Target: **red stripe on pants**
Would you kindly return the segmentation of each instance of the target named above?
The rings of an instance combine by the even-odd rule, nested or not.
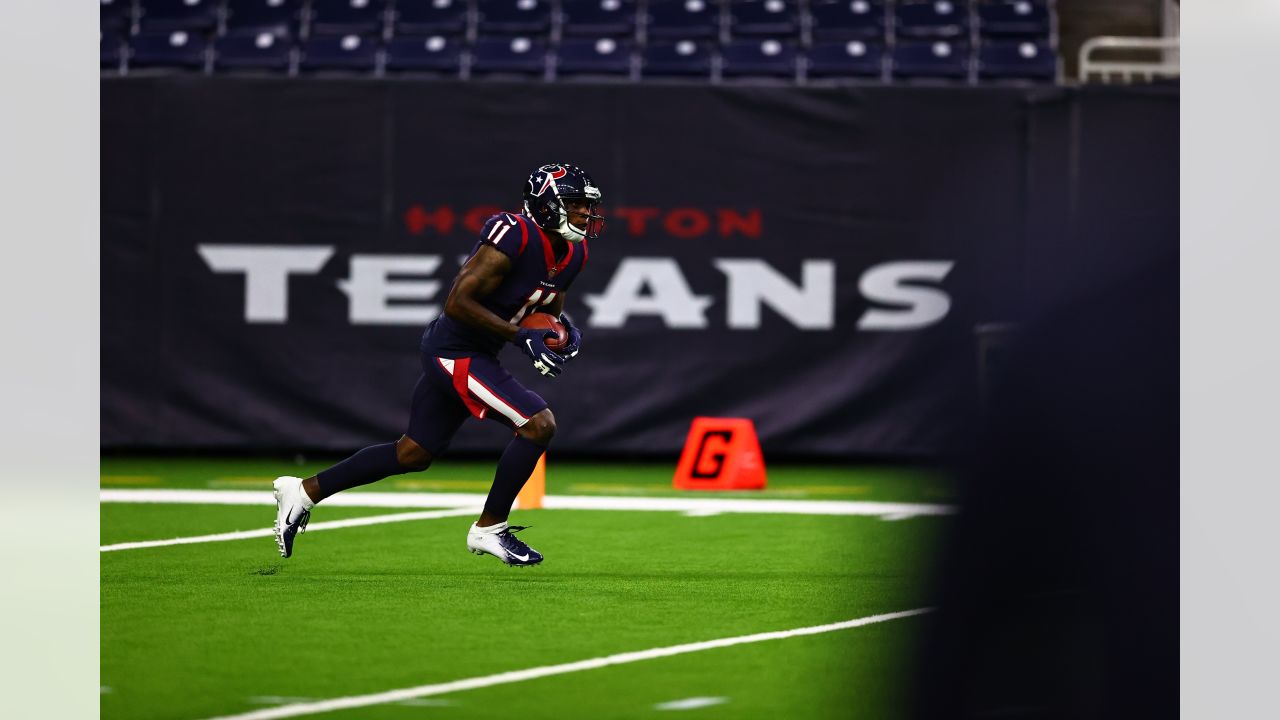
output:
[[[483,419],[488,408],[471,396],[468,387],[470,357],[454,359],[453,385],[456,391],[472,414],[479,419]]]

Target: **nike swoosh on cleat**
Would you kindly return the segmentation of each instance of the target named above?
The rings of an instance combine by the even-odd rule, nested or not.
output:
[[[509,551],[507,552],[510,556],[523,562],[527,562],[529,558],[529,555],[521,556],[516,554]]]

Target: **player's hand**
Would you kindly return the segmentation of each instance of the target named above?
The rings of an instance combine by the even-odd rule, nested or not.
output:
[[[580,348],[582,337],[581,333],[571,322],[570,318],[567,314],[561,313],[559,317],[559,321],[565,328],[568,335],[568,344],[560,351],[565,361],[573,359],[578,353]]]
[[[561,365],[565,359],[548,349],[545,343],[545,338],[556,336],[555,331],[524,328],[520,328],[512,342],[533,361],[533,365],[543,375],[553,377],[558,376],[562,371]]]

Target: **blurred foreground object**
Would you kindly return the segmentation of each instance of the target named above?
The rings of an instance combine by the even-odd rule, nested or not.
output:
[[[1173,247],[1136,270],[1034,317],[1019,328],[995,377],[988,420],[977,443],[977,452],[958,469],[963,482],[961,515],[945,545],[941,567],[939,612],[931,618],[921,651],[914,717],[1089,718],[1177,717],[1179,667],[1178,406],[1178,266]]]

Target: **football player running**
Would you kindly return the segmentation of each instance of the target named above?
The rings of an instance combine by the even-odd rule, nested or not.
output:
[[[306,526],[313,506],[338,492],[403,473],[426,470],[444,451],[467,417],[492,419],[514,430],[514,436],[502,454],[482,512],[467,534],[467,548],[477,554],[491,554],[509,565],[535,565],[544,557],[514,535],[524,527],[507,525],[514,500],[553,437],[556,428],[553,414],[541,396],[519,384],[500,364],[497,355],[508,342],[518,347],[542,375],[559,376],[564,363],[578,354],[582,335],[562,312],[566,293],[587,261],[588,241],[599,237],[605,221],[599,213],[600,191],[586,171],[571,164],[548,164],[529,175],[523,194],[523,212],[498,214],[488,219],[470,256],[454,280],[441,316],[428,325],[420,342],[422,373],[414,389],[407,429],[398,441],[366,447],[339,463],[307,479],[282,475],[274,481],[277,512],[275,535],[281,556],[290,558],[296,536]],[[521,328],[518,323],[530,312],[546,312],[561,319],[570,340],[558,355],[544,344],[554,331]]]

